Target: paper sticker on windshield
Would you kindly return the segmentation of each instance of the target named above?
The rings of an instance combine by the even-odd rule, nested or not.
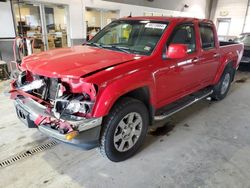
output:
[[[147,46],[146,47],[145,45],[144,50],[149,51],[151,50],[151,47]]]
[[[162,29],[160,30],[166,29],[164,28],[168,25],[165,24],[157,23],[148,23],[144,26],[147,28],[158,29]]]

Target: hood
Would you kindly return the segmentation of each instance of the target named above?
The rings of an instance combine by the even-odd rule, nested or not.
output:
[[[121,52],[99,48],[88,46],[74,46],[76,47],[56,49],[44,52],[38,54],[34,54],[23,59],[22,67],[27,70],[28,70],[34,74],[40,75],[48,77],[55,77],[59,78],[64,77],[78,78],[87,74],[91,74],[93,72],[97,72],[100,70],[119,64],[137,59],[136,55],[132,54],[128,54]]]

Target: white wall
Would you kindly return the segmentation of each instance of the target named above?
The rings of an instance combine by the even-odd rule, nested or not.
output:
[[[107,9],[120,10],[120,15],[121,17],[128,16],[131,11],[133,16],[142,16],[145,11],[162,13],[167,15],[178,16],[185,16],[201,18],[205,18],[206,16],[206,9],[209,4],[207,0],[193,0],[188,3],[190,6],[182,12],[181,13],[182,8],[180,7],[176,8],[176,10],[168,10],[164,9],[152,8],[149,7],[132,5],[119,3],[110,2],[99,0],[83,0],[83,3],[85,7],[93,7]],[[177,4],[176,2],[176,6],[180,6]]]
[[[11,38],[15,37],[15,32],[13,23],[13,19],[11,9],[10,2],[0,2],[0,38]]]
[[[129,16],[131,12],[133,17],[134,16],[143,16],[145,11],[146,12],[152,12],[161,14],[165,16],[184,16],[188,17],[205,18],[206,16],[206,12],[209,6],[210,1],[206,0],[189,0],[187,4],[189,5],[189,8],[182,10],[184,11],[168,10],[164,9],[152,8],[149,7],[132,5],[120,3],[111,2],[99,0],[83,0],[83,7],[84,5],[83,11],[83,15],[85,15],[85,7],[96,8],[115,10],[119,10],[120,14],[120,17],[124,17]],[[177,10],[181,10],[182,9],[177,2],[176,4]],[[180,3],[184,5],[186,1],[182,0],[183,2],[184,3]],[[86,32],[84,32],[84,38],[86,37]],[[83,18],[85,24],[85,18]],[[84,31],[85,31],[86,27],[84,27]]]
[[[206,18],[206,12],[208,8],[210,0],[182,0],[181,7],[183,3],[188,2],[190,7],[182,12],[183,11],[177,11],[161,9],[139,6],[125,4],[109,2],[100,0],[39,0],[39,2],[51,3],[68,5],[69,9],[69,21],[70,25],[68,25],[70,32],[70,39],[81,39],[86,38],[86,27],[84,26],[85,20],[84,16],[85,12],[85,7],[101,8],[105,9],[118,10],[120,11],[120,17],[128,16],[131,12],[133,16],[142,16],[146,12],[154,12],[159,13],[170,16],[185,16],[202,18]],[[4,24],[10,28],[11,32],[6,32],[13,34],[14,28],[12,20],[9,20],[7,24]],[[10,3],[0,3],[0,12],[2,15],[2,6]],[[180,8],[179,0],[176,4],[176,10],[179,10]],[[10,6],[5,8],[7,11],[11,11]],[[4,22],[6,23],[7,19],[5,17]],[[1,27],[0,32],[4,32]],[[0,21],[2,17],[1,15]]]
[[[231,21],[228,35],[233,36],[237,36],[242,32],[244,23],[244,20],[247,8],[248,0],[218,0],[215,12],[214,21],[216,25],[217,23],[217,19],[220,18],[231,18]]]
[[[51,3],[68,5],[69,7],[69,12],[68,10],[69,15],[69,19],[70,25],[68,23],[68,25],[70,32],[70,38],[73,39],[79,39],[84,37],[83,32],[84,28],[83,27],[83,1],[85,0],[39,0],[40,2],[44,2]]]
[[[212,0],[155,0],[153,1],[145,0],[102,0],[102,1],[116,2],[119,3],[123,3],[133,5],[135,5],[147,7],[156,8],[168,10],[179,11],[183,11],[183,8],[185,4],[189,6],[190,7],[185,10],[187,11],[197,13],[198,16],[200,16],[200,13],[204,14],[204,10],[206,10],[207,11],[205,13],[207,18],[209,15],[209,10],[208,12],[209,6],[208,6]]]

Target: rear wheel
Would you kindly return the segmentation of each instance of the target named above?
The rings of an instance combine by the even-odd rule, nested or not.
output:
[[[214,91],[211,97],[215,100],[221,100],[225,98],[230,88],[232,80],[233,80],[233,67],[229,66],[227,66],[224,71],[219,82],[215,85],[213,89],[214,89]]]
[[[118,103],[115,104],[110,113],[104,120],[101,136],[100,145],[100,151],[104,157],[106,157],[112,161],[117,162],[125,160],[135,154],[143,143],[145,137],[147,132],[149,122],[148,117],[148,112],[146,107],[141,101],[131,98],[125,98],[121,99]]]

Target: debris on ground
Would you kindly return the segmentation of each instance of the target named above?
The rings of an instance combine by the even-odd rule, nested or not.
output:
[[[247,78],[245,77],[242,78],[235,81],[237,83],[245,83],[247,80]]]
[[[163,125],[163,126],[155,128],[154,130],[149,131],[148,135],[149,134],[153,136],[162,136],[167,135],[168,137],[168,133],[172,131],[174,129],[175,125],[172,123],[167,123]]]

